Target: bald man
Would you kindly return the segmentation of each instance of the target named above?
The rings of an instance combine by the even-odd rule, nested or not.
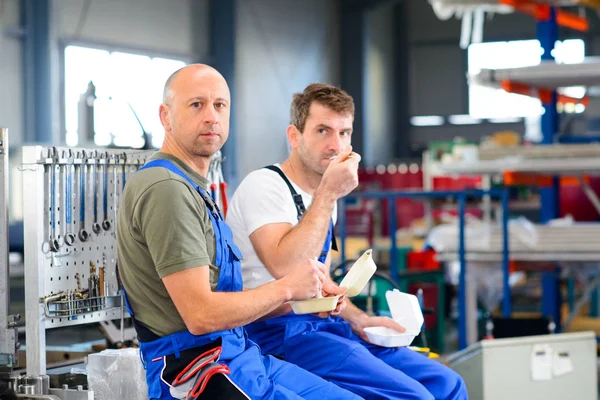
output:
[[[299,263],[287,277],[252,290],[242,291],[241,255],[217,207],[206,193],[209,183],[206,178],[211,156],[221,148],[228,137],[231,100],[227,82],[217,71],[205,65],[189,65],[174,73],[167,81],[159,114],[165,133],[163,147],[128,180],[120,204],[117,227],[119,271],[126,293],[127,305],[138,333],[150,399],[194,398],[202,393],[202,398],[237,399],[354,399],[361,398],[296,366],[269,356],[262,356],[257,345],[249,341],[242,325],[276,314],[287,301],[313,298],[327,282],[317,262],[308,260]]]

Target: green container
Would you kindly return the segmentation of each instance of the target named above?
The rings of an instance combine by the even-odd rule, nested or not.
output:
[[[413,250],[413,248],[408,246],[404,247],[398,247],[396,253],[396,258],[397,268],[398,272],[402,272],[406,270],[408,266],[407,264],[408,258],[408,253]]]

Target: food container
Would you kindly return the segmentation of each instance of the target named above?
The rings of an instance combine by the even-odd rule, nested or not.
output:
[[[306,314],[332,311],[336,308],[340,295],[335,296],[317,298],[301,301],[295,301],[289,302],[295,314]]]
[[[341,287],[346,287],[348,291],[344,292],[347,297],[352,297],[358,295],[364,288],[375,272],[377,268],[372,258],[372,250],[369,249],[354,263],[340,284]],[[336,307],[340,295],[329,297],[319,297],[302,301],[295,301],[289,302],[293,310],[297,314],[303,314],[334,311]]]
[[[374,327],[369,327],[364,329],[366,335],[369,341],[373,344],[385,347],[402,347],[409,346],[417,335],[419,334],[423,325],[424,319],[417,297],[411,294],[404,293],[394,289],[395,290],[386,292],[386,297],[393,319],[400,325],[407,329],[403,334],[390,328],[380,326]]]
[[[362,291],[374,274],[377,268],[372,258],[372,250],[370,249],[363,253],[363,255],[354,263],[340,284],[341,287],[347,287],[346,296],[349,297],[353,297],[357,295]]]

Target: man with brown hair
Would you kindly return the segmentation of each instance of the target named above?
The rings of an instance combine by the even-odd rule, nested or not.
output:
[[[352,152],[351,141],[354,107],[353,99],[345,92],[331,85],[310,84],[303,92],[294,95],[291,110],[291,122],[287,129],[287,136],[291,149],[289,157],[283,162],[250,173],[242,182],[231,200],[227,220],[233,231],[235,240],[244,255],[242,266],[245,290],[255,288],[286,276],[294,269],[298,259],[319,259],[329,269],[330,251],[335,244],[333,229],[337,216],[336,201],[349,193],[358,185],[357,171],[361,156]],[[293,363],[365,398],[408,399],[467,399],[466,388],[461,378],[448,368],[406,348],[382,348],[369,343],[364,332],[365,327],[383,326],[403,332],[403,328],[390,318],[369,316],[348,301],[342,300],[331,315],[295,315],[286,304],[279,311],[288,313],[277,318],[253,323],[246,327],[250,339],[258,343],[264,354],[271,354]],[[324,296],[343,293],[344,288],[333,289],[330,285]]]

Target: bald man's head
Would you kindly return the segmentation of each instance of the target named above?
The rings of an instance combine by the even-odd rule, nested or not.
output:
[[[227,139],[229,131],[230,105],[231,101],[229,88],[223,76],[216,70],[208,65],[198,64],[192,64],[179,69],[170,76],[165,85],[162,103],[159,110],[160,119],[165,131],[165,138],[162,146],[174,154],[185,154],[187,158],[200,157],[209,157],[221,148]]]
[[[225,82],[226,82],[224,78],[217,70],[210,66],[203,64],[189,64],[177,70],[169,76],[165,84],[163,91],[163,104],[170,104],[173,96],[174,88],[173,89],[174,84],[177,80],[180,75],[186,75],[186,73],[203,73],[215,75],[221,78]]]

